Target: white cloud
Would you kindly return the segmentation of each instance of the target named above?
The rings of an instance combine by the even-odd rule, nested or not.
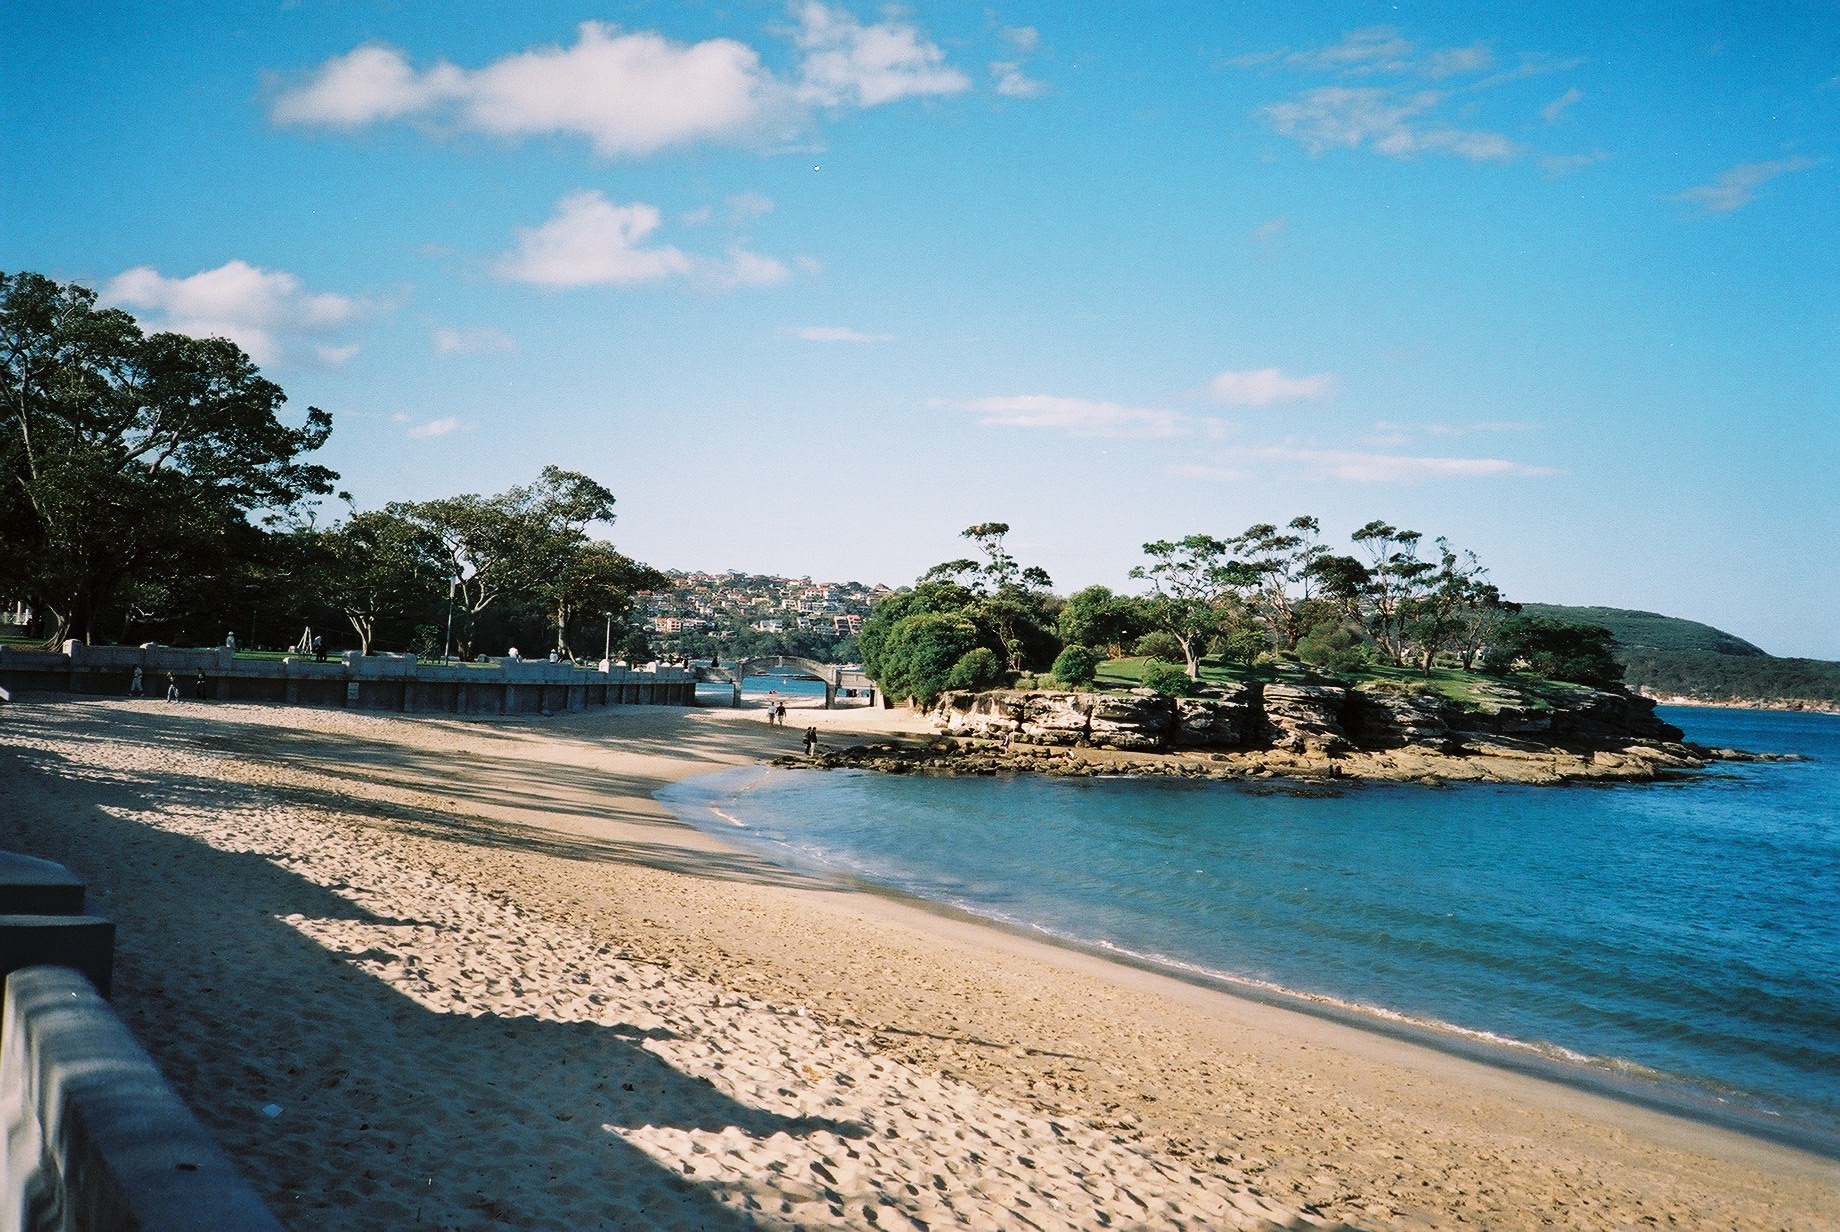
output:
[[[461,421],[455,417],[440,417],[407,429],[407,436],[418,439],[427,439],[441,437],[452,433],[461,427]]]
[[[1220,402],[1235,405],[1264,406],[1282,402],[1322,399],[1332,395],[1336,387],[1336,378],[1329,372],[1297,377],[1285,375],[1276,367],[1242,371],[1224,371],[1213,378],[1208,387],[1210,396]]]
[[[1171,411],[1046,395],[993,396],[965,401],[936,401],[930,405],[977,414],[981,425],[1061,430],[1076,437],[1163,438],[1181,435],[1186,429],[1181,415]]]
[[[945,63],[944,52],[912,26],[893,17],[866,26],[848,12],[811,0],[794,6],[799,25],[793,39],[804,54],[799,68],[801,100],[818,105],[870,107],[908,97],[956,94],[969,88],[969,78]]]
[[[907,97],[959,93],[971,84],[916,27],[893,16],[866,26],[850,13],[813,1],[794,6],[798,24],[791,34],[801,56],[795,81],[781,78],[765,67],[753,46],[725,37],[686,45],[651,31],[622,32],[615,24],[583,21],[573,44],[532,47],[470,70],[442,60],[418,69],[400,49],[369,43],[320,64],[277,93],[269,109],[277,124],[352,130],[383,122],[413,119],[438,130],[467,130],[512,139],[559,133],[584,137],[604,157],[644,156],[666,148],[701,142],[758,142],[786,136],[807,121],[807,107],[874,106]]]
[[[1305,145],[1315,155],[1331,147],[1356,148],[1364,146],[1393,157],[1408,158],[1420,153],[1450,153],[1475,161],[1514,159],[1521,148],[1500,133],[1459,129],[1438,123],[1418,126],[1419,118],[1442,102],[1446,95],[1435,90],[1409,94],[1372,87],[1327,86],[1310,90],[1292,100],[1266,105],[1263,112],[1276,131]]]
[[[791,271],[784,263],[775,258],[752,252],[739,247],[732,247],[725,259],[693,258],[693,269],[700,279],[721,289],[778,285],[790,279]]]
[[[356,342],[342,345],[319,345],[314,348],[315,357],[322,365],[332,368],[341,368],[359,353],[361,348]]]
[[[1484,44],[1476,44],[1465,48],[1452,48],[1431,52],[1419,65],[1417,71],[1426,78],[1437,79],[1489,70],[1494,64],[1493,52]]]
[[[1584,95],[1579,89],[1573,87],[1568,89],[1561,95],[1545,105],[1541,110],[1542,118],[1549,124],[1556,124],[1565,111],[1583,99]]]
[[[869,343],[892,341],[894,335],[867,333],[849,327],[833,326],[805,326],[796,328],[791,331],[796,337],[806,341],[825,342]]]
[[[276,97],[270,115],[276,123],[350,128],[421,113],[464,92],[464,74],[445,62],[418,74],[397,50],[384,45],[369,44],[328,60],[302,82]]]
[[[1339,43],[1330,47],[1296,52],[1285,57],[1286,63],[1294,67],[1338,71],[1403,71],[1409,68],[1414,46],[1391,27],[1377,27],[1348,33]]]
[[[1516,81],[1569,70],[1584,64],[1583,58],[1577,57],[1554,61],[1535,56],[1523,55],[1521,63],[1514,68],[1493,75],[1475,83],[1474,88],[1478,90],[1489,89]]]
[[[776,203],[770,198],[758,192],[750,190],[727,198],[725,203],[731,220],[739,222],[746,221],[761,217],[773,211]]]
[[[1287,216],[1278,216],[1268,220],[1255,228],[1252,234],[1254,239],[1263,242],[1268,242],[1279,237],[1288,231],[1290,222]]]
[[[1228,462],[1273,464],[1298,471],[1304,478],[1341,480],[1349,482],[1414,484],[1434,480],[1553,476],[1563,472],[1547,468],[1533,467],[1501,459],[1417,456],[1344,450],[1327,450],[1286,447],[1256,447],[1229,451],[1225,458]]]
[[[277,123],[348,128],[412,116],[509,138],[558,133],[584,136],[604,156],[647,154],[669,146],[708,140],[742,140],[754,135],[784,99],[785,90],[761,64],[754,48],[726,38],[685,45],[651,32],[621,34],[611,24],[584,21],[573,46],[546,46],[511,54],[474,71],[441,62],[419,72],[394,48],[370,44],[328,61],[275,99],[270,115]]]
[[[1000,32],[1001,37],[1011,44],[1019,55],[1029,55],[1039,46],[1040,36],[1038,30],[1032,27],[1004,27]]]
[[[339,294],[309,292],[293,273],[264,270],[239,259],[184,278],[166,278],[151,266],[136,267],[116,276],[103,288],[101,299],[111,305],[134,310],[149,327],[199,337],[225,337],[237,343],[259,366],[278,361],[298,339],[332,333],[359,320],[367,307],[359,300]],[[321,362],[336,366],[356,353],[355,346],[326,345],[316,353]]]
[[[494,262],[495,273],[506,280],[553,288],[605,285],[630,287],[679,277],[715,290],[776,285],[791,279],[791,269],[782,261],[735,244],[721,257],[688,254],[673,245],[647,243],[663,222],[659,209],[647,203],[614,204],[596,190],[578,190],[559,199],[553,217],[538,226],[516,229],[517,246]]]
[[[648,203],[614,206],[598,191],[581,190],[564,196],[558,203],[554,217],[537,227],[517,229],[517,250],[501,257],[495,267],[502,278],[549,287],[569,287],[606,284],[629,286],[690,273],[692,260],[674,246],[646,248],[643,243],[660,224],[660,212]]]
[[[1603,149],[1590,152],[1566,155],[1542,155],[1539,160],[1542,168],[1549,176],[1557,177],[1568,174],[1610,159],[1612,155]]]
[[[1753,200],[1757,189],[1777,177],[1817,166],[1817,160],[1798,155],[1788,159],[1741,164],[1725,171],[1710,184],[1686,190],[1666,199],[1700,205],[1710,213],[1723,213],[1734,211]]]
[[[997,93],[1006,97],[1029,98],[1039,97],[1045,90],[1045,83],[1025,76],[1020,61],[997,61],[990,63],[989,68],[994,80]]]
[[[498,330],[486,327],[477,327],[468,329],[436,328],[431,331],[430,338],[433,349],[437,355],[448,357],[482,354],[515,354],[519,349],[515,340]]]

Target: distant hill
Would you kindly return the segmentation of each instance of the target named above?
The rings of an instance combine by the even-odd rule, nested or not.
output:
[[[1764,650],[1736,636],[1701,623],[1644,611],[1592,606],[1566,606],[1529,603],[1522,608],[1527,615],[1598,625],[1610,630],[1624,649],[1669,652],[1694,652],[1747,657],[1769,657]]]
[[[1685,697],[1712,702],[1756,703],[1788,707],[1832,708],[1840,705],[1840,662],[1774,657],[1748,641],[1705,624],[1648,612],[1614,608],[1526,604],[1523,611],[1530,615],[1603,626],[1616,636],[1618,657],[1627,667],[1626,683],[1650,694]]]

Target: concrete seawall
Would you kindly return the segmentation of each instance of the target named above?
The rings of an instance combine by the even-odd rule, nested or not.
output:
[[[300,655],[275,660],[236,656],[229,648],[186,649],[160,646],[92,646],[69,641],[61,652],[0,646],[0,691],[127,696],[135,667],[142,668],[144,693],[151,698],[164,697],[170,672],[183,698],[194,699],[198,675],[204,674],[207,700],[280,703],[396,712],[506,715],[556,713],[606,705],[695,705],[695,676],[679,667],[583,669],[567,663],[499,659],[486,664],[426,664],[409,655],[347,653],[324,662]]]

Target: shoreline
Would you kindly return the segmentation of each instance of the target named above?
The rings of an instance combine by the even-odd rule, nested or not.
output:
[[[487,723],[226,705],[196,707],[72,700],[0,710],[0,781],[14,805],[0,831],[88,875],[101,909],[123,921],[118,1001],[152,1052],[281,1215],[303,1227],[374,1227],[381,1209],[465,1224],[490,1208],[537,1212],[540,1226],[598,1226],[611,1193],[636,1226],[712,1226],[747,1211],[752,1226],[878,1226],[858,1199],[983,1226],[1089,1226],[1106,1217],[1147,1226],[1390,1226],[1593,1227],[1650,1217],[1677,1224],[1818,1227],[1840,1196],[1840,1170],[1820,1156],[1645,1109],[1033,938],[788,873],[681,823],[652,797],[662,785],[790,752],[807,722],[835,741],[914,726],[898,712],[801,710],[783,730],[742,712],[642,708],[539,722]],[[761,1117],[817,1115],[830,1102],[868,1126],[901,1127],[901,1139],[854,1140]],[[628,1095],[584,1081],[612,1066],[636,1067]],[[989,1140],[969,1157],[960,1140],[972,1128]],[[833,1178],[813,1192],[807,1159]],[[255,1112],[270,1100],[290,1111],[278,1121]],[[467,1107],[506,1110],[480,1125]],[[535,1159],[563,1175],[525,1176]],[[314,1006],[310,1030],[291,1007]]]
[[[1689,696],[1650,692],[1638,689],[1638,694],[1653,701],[1659,706],[1676,706],[1680,707],[1840,715],[1840,706],[1819,701],[1796,699],[1707,699]]]
[[[798,872],[832,881],[848,891],[878,897],[908,909],[1000,933],[1213,992],[1312,1017],[1567,1088],[1747,1136],[1840,1162],[1840,1127],[1796,1118],[1758,1103],[1734,1103],[1684,1077],[1636,1072],[1645,1068],[1620,1058],[1585,1055],[1554,1043],[1522,1040],[1324,993],[1313,993],[1184,961],[1060,933],[1023,921],[1006,919],[794,857],[769,843],[745,838],[727,812],[703,795],[675,801],[667,797],[699,783],[738,779],[750,773],[809,772],[820,767],[776,764],[717,770],[676,782],[657,794],[671,812],[699,832]],[[699,809],[722,819],[720,825],[701,826],[688,815]]]

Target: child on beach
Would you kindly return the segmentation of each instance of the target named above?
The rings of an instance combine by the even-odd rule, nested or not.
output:
[[[166,692],[166,699],[169,703],[178,701],[180,697],[179,689],[174,674],[169,671],[166,676],[167,685]]]
[[[137,665],[133,670],[129,687],[129,696],[133,698],[140,698],[144,695],[143,668]]]

